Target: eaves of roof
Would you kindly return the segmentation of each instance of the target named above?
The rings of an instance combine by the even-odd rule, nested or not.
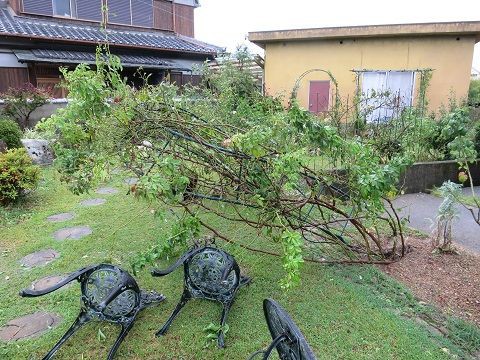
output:
[[[135,31],[112,29],[104,30],[91,25],[75,23],[56,22],[52,20],[44,20],[12,15],[7,8],[0,8],[0,37],[22,39],[46,42],[64,43],[88,45],[106,43],[113,47],[135,49],[144,49],[166,51],[176,53],[194,54],[215,56],[221,48],[188,37],[161,31]]]
[[[475,36],[477,42],[480,41],[480,21],[468,21],[464,22],[451,22],[429,23],[405,24],[376,25],[360,26],[336,27],[331,27],[304,29],[269,31],[250,32],[248,36],[249,40],[258,45],[263,46],[267,43],[271,42],[288,41],[313,40],[322,40],[344,38],[371,38],[380,37],[431,36],[454,35],[466,35]]]

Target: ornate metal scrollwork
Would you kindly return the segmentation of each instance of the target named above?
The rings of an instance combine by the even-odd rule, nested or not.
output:
[[[224,337],[223,328],[225,324],[229,309],[233,303],[236,293],[240,287],[249,283],[250,279],[241,275],[239,266],[233,257],[229,254],[222,250],[212,246],[205,246],[201,247],[195,247],[188,251],[179,258],[175,264],[165,270],[152,270],[152,276],[163,276],[169,274],[181,265],[184,265],[184,291],[180,300],[170,317],[163,326],[157,333],[157,336],[165,334],[172,322],[179,312],[188,301],[193,298],[202,298],[221,302],[223,306],[223,310],[221,320],[221,328],[218,338],[218,347],[224,347]]]
[[[281,360],[315,360],[316,358],[313,352],[299,329],[284,309],[272,299],[265,299],[263,303],[264,313],[273,341],[266,350],[257,351],[248,360],[254,359],[258,355],[262,354],[262,360],[267,360],[275,348]]]
[[[78,280],[81,284],[81,310],[77,318],[70,328],[43,359],[47,360],[52,358],[61,345],[81,327],[91,320],[109,321],[121,325],[122,329],[117,339],[109,352],[107,359],[113,359],[116,351],[127,334],[132,327],[138,313],[145,307],[159,303],[165,299],[164,295],[154,292],[147,292],[141,291],[133,277],[123,269],[109,264],[98,264],[81,269],[71,274],[54,286],[38,291],[26,289],[20,292],[21,297],[36,297],[50,293],[64,286],[74,280]]]

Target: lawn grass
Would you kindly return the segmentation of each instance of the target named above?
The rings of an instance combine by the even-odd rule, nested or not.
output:
[[[436,309],[420,305],[407,290],[372,266],[325,266],[305,264],[302,274],[302,284],[286,293],[280,289],[279,282],[283,275],[281,261],[277,258],[248,252],[234,245],[224,245],[225,249],[234,255],[245,273],[253,278],[251,285],[240,290],[227,322],[230,328],[226,338],[226,349],[219,350],[214,343],[207,344],[203,327],[220,319],[221,306],[213,302],[194,300],[187,304],[164,337],[155,338],[154,333],[158,330],[174,308],[182,292],[182,273],[181,269],[163,278],[152,278],[147,268],[138,273],[137,280],[142,288],[158,290],[168,297],[161,305],[144,310],[117,353],[117,359],[245,359],[256,350],[267,346],[270,340],[262,309],[262,299],[272,297],[285,307],[304,333],[319,359],[447,359],[454,355],[458,358],[469,358],[469,353],[480,350],[480,333],[477,328],[456,320],[452,320],[451,337],[440,336],[415,320],[418,314],[440,315]],[[42,310],[57,313],[63,318],[60,325],[36,339],[29,339],[7,344],[0,342],[0,359],[40,359],[64,333],[79,312],[79,285],[75,285],[39,298],[22,299],[18,295],[18,290],[30,286],[32,281],[48,275],[64,274],[93,263],[110,262],[129,270],[131,259],[166,234],[170,224],[151,215],[149,205],[126,194],[128,189],[120,176],[111,183],[122,190],[116,195],[73,195],[60,183],[52,170],[45,170],[45,179],[34,197],[34,205],[10,209],[0,224],[0,327],[12,318]],[[100,359],[105,357],[118,332],[115,326],[104,323],[93,323],[82,329],[60,349],[55,359]],[[43,267],[27,270],[20,266],[19,259],[32,252],[51,247],[61,253],[60,258]],[[75,225],[90,225],[94,233],[80,240],[55,241],[51,236],[56,229]],[[223,232],[233,234],[236,240],[260,247],[261,238],[254,231],[229,223],[220,223]],[[62,223],[46,223],[46,216],[72,210],[76,215],[75,219]],[[104,205],[87,208],[78,206],[80,201],[92,197],[104,197],[108,201]]]

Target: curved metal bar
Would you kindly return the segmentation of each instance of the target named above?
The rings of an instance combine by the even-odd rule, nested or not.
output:
[[[208,143],[204,141],[198,140],[192,137],[179,132],[175,130],[169,128],[165,128],[165,130],[169,132],[170,134],[184,139],[190,141],[200,144],[207,147],[232,156],[240,158],[251,158],[251,157],[243,153],[222,147],[214,144]]]
[[[250,356],[247,360],[253,360],[257,355],[261,354],[265,354],[265,351],[263,350],[259,350],[257,351]],[[263,357],[262,359],[264,359]]]
[[[288,338],[286,334],[282,334],[275,338],[269,346],[264,352],[265,356],[264,354],[263,360],[267,360],[272,352],[277,346],[280,343]]]
[[[98,306],[98,310],[102,312],[119,294],[128,289],[128,288],[125,284],[121,283],[115,288],[111,290],[111,291],[107,296]]]
[[[245,286],[249,284],[253,280],[249,277],[245,276],[242,275],[240,278],[239,286]]]
[[[77,271],[72,273],[63,280],[56,284],[48,288],[42,290],[38,290],[24,289],[20,291],[19,295],[23,297],[35,297],[44,295],[52,292],[64,286],[72,281],[77,279],[84,274],[89,271],[96,268],[99,265],[92,265],[94,266],[86,267]]]
[[[77,318],[67,331],[48,353],[44,356],[42,360],[49,360],[53,358],[55,354],[64,343],[77,331],[84,325],[91,320],[91,317],[86,314],[85,312],[81,312]]]
[[[154,269],[151,271],[151,275],[155,277],[159,277],[167,275],[175,270],[180,266],[183,264],[190,258],[199,252],[200,252],[204,250],[204,248],[195,248],[189,251],[188,251],[184,254],[172,265],[166,269],[162,270],[158,269]]]
[[[234,259],[230,257],[227,257],[227,260],[229,263],[227,267],[226,265],[223,271],[222,274],[220,281],[224,283],[227,279],[231,271],[234,269],[235,263]]]

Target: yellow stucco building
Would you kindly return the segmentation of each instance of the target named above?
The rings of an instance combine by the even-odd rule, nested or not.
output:
[[[356,95],[382,91],[397,92],[399,101],[406,106],[413,105],[418,98],[421,75],[432,69],[426,97],[429,109],[435,111],[443,104],[448,104],[449,98],[454,97],[459,100],[467,96],[475,42],[480,42],[480,21],[440,23],[363,26],[255,32],[249,33],[249,40],[263,48],[265,52],[264,86],[267,94],[276,95],[283,95],[288,99],[297,80],[304,73],[313,69],[329,70],[338,83],[338,92],[343,100],[353,104]],[[334,83],[327,74],[320,71],[311,71],[299,82],[297,97],[299,104],[313,112],[323,112],[331,106],[335,90]]]

